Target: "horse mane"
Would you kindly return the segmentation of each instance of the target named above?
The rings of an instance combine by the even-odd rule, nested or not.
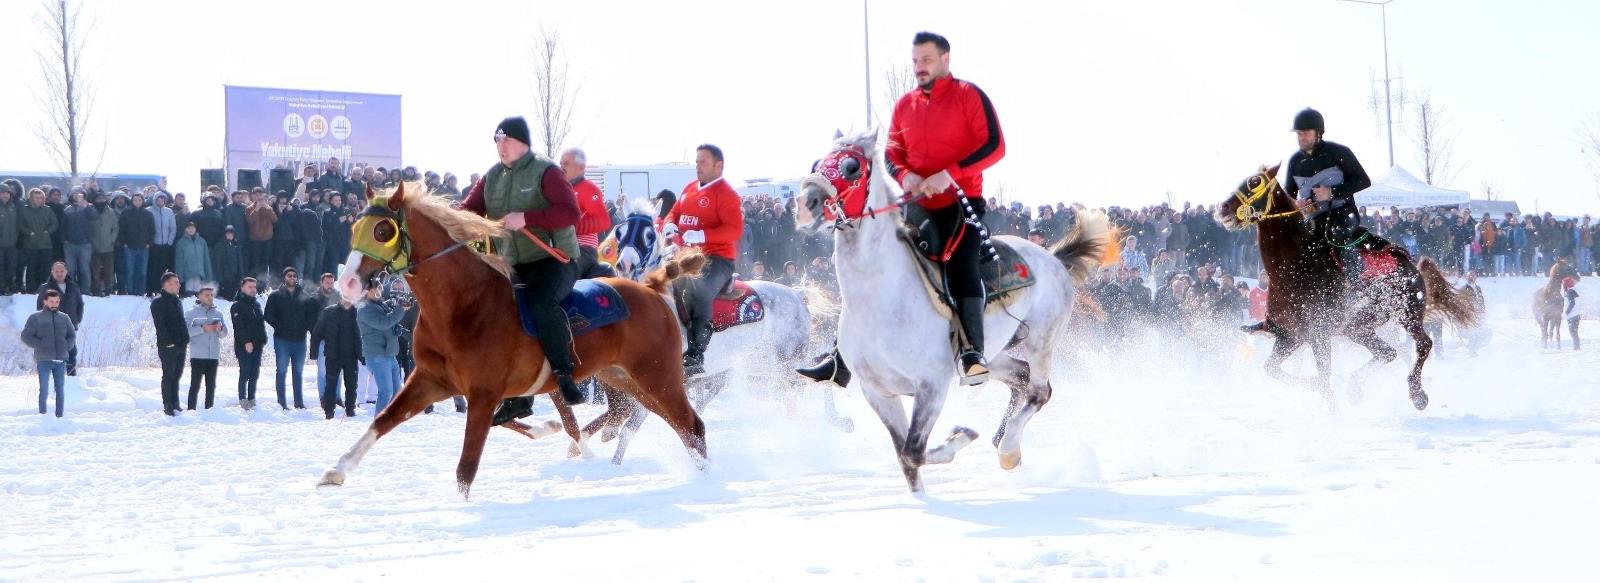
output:
[[[665,261],[661,267],[648,273],[644,284],[656,293],[666,295],[671,282],[679,278],[700,276],[708,260],[703,251],[698,248],[689,248],[682,251],[676,256]]]
[[[456,242],[471,242],[490,237],[505,236],[507,232],[500,223],[472,213],[452,208],[450,200],[437,195],[423,194],[428,191],[422,182],[414,181],[406,184],[407,193],[403,202],[406,208],[414,211],[417,215],[428,219],[442,228],[450,239]],[[507,260],[495,253],[475,253],[474,256],[508,279],[512,277],[512,268]],[[395,189],[386,189],[381,193],[388,197]]]
[[[641,215],[653,218],[657,216],[659,212],[657,205],[652,203],[648,198],[640,197],[628,201],[628,207],[627,212],[628,216]]]

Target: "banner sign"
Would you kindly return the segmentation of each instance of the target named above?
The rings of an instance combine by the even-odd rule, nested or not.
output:
[[[232,185],[240,169],[260,169],[265,181],[273,168],[289,168],[298,179],[305,164],[316,163],[321,170],[329,158],[338,158],[344,172],[352,165],[392,167],[401,165],[401,96],[390,95],[231,86],[225,86],[227,178]]]

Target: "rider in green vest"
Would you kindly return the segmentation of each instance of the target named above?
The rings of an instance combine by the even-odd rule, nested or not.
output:
[[[504,224],[509,234],[494,243],[497,249],[512,266],[531,301],[540,341],[565,400],[570,404],[581,404],[585,399],[573,380],[572,339],[568,321],[559,303],[571,292],[578,271],[571,258],[579,256],[575,227],[581,215],[575,193],[557,164],[530,151],[530,129],[522,117],[509,117],[502,121],[494,134],[499,160],[471,190],[460,207]],[[496,412],[492,424],[499,425],[532,414],[532,396],[506,399]]]

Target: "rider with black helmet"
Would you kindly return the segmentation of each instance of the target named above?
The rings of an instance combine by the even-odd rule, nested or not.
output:
[[[1370,187],[1371,181],[1351,150],[1346,146],[1321,139],[1325,130],[1324,117],[1315,109],[1307,108],[1296,114],[1293,124],[1299,149],[1289,157],[1285,185],[1290,195],[1299,199],[1299,206],[1312,205],[1312,236],[1323,240],[1333,247],[1346,279],[1346,295],[1358,293],[1361,288],[1364,263],[1359,250],[1365,234],[1360,224],[1360,214],[1354,199],[1355,193]],[[1266,321],[1242,327],[1247,333],[1269,329]]]

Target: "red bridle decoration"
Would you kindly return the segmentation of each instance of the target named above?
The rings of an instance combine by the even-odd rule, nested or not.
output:
[[[867,197],[867,184],[871,171],[870,162],[864,151],[854,146],[846,146],[829,154],[818,166],[817,172],[832,186],[835,192],[834,199],[837,203],[837,212],[835,204],[824,205],[824,217],[829,220],[837,220],[843,218],[860,218],[864,213]]]

